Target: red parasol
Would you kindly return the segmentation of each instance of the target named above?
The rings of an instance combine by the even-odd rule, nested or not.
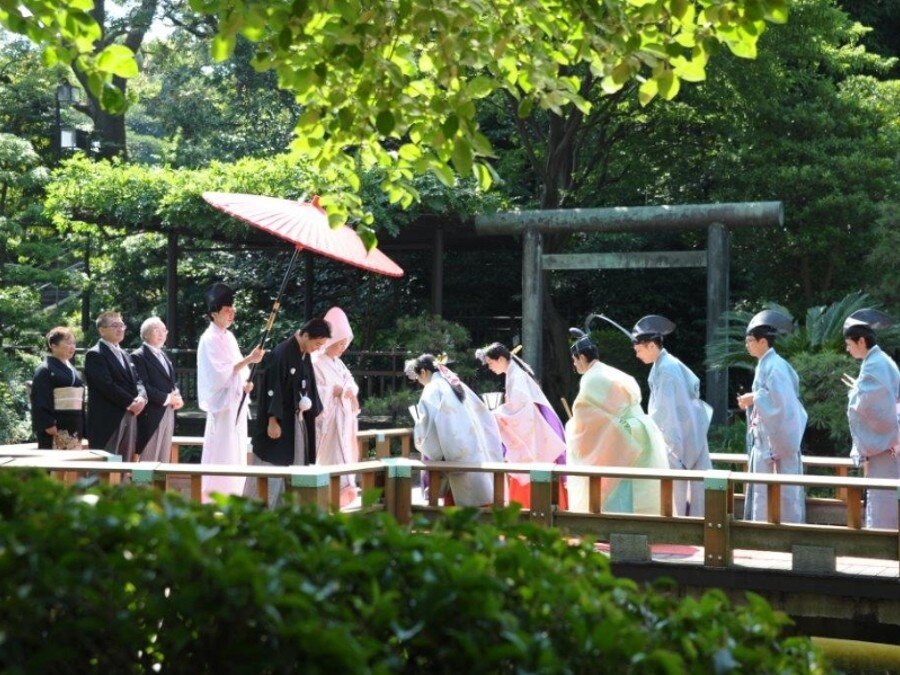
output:
[[[403,276],[403,270],[378,249],[367,250],[357,233],[346,225],[334,230],[329,224],[327,214],[319,205],[319,199],[316,195],[310,203],[264,196],[235,193],[203,192],[203,199],[214,207],[252,226],[274,235],[294,245],[295,249],[281,284],[279,291],[259,342],[259,347],[264,347],[280,307],[280,301],[300,250],[310,250],[322,255],[366,270],[393,277]],[[245,392],[238,409],[238,417],[246,396]],[[253,364],[250,376],[251,381],[257,364]]]
[[[368,251],[360,238],[354,230],[345,226],[333,230],[329,225],[327,215],[319,205],[317,196],[310,203],[271,197],[236,193],[206,192],[201,196],[212,206],[249,224],[293,244],[299,249],[310,250],[330,258],[373,272],[392,277],[401,277],[404,271],[377,248]]]

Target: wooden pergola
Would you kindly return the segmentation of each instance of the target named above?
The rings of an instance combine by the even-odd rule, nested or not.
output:
[[[719,204],[554,210],[516,211],[477,216],[475,226],[479,235],[521,235],[523,243],[522,288],[522,333],[525,358],[538,373],[542,364],[542,289],[544,271],[565,270],[707,268],[707,343],[713,339],[716,327],[729,302],[729,230],[740,227],[757,228],[783,225],[783,207],[781,202],[748,202]],[[649,233],[662,230],[707,228],[707,250],[602,253],[543,255],[542,234],[547,233],[623,232]],[[727,371],[708,369],[706,373],[706,399],[715,411],[714,422],[723,423],[727,405]]]

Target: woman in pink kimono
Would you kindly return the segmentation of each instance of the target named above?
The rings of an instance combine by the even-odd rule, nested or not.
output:
[[[535,380],[532,369],[503,345],[496,342],[476,352],[475,357],[495,374],[505,374],[505,399],[503,404],[493,412],[498,424],[505,451],[505,461],[517,463],[532,462],[565,463],[566,453],[564,426]],[[521,504],[523,508],[530,508],[530,480],[528,474],[510,474],[508,484],[509,501]],[[568,507],[565,487],[560,485],[558,503],[564,511]]]
[[[324,317],[331,327],[331,338],[315,356],[313,362],[318,392],[323,405],[323,412],[316,417],[317,465],[337,465],[357,462],[359,458],[357,438],[359,409],[358,396],[359,389],[350,371],[340,358],[354,338],[346,315],[339,307],[332,307]],[[349,504],[356,498],[356,483],[354,475],[341,476],[341,507]]]

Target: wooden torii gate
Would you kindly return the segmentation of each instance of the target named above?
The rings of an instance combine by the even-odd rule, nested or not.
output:
[[[551,270],[658,269],[693,267],[707,269],[707,342],[712,340],[721,315],[729,308],[729,230],[738,227],[756,227],[783,226],[783,207],[781,202],[750,202],[698,205],[519,211],[476,216],[476,233],[487,235],[523,235],[522,304],[522,334],[525,358],[539,374],[542,363],[542,272]],[[621,232],[625,231],[646,233],[662,229],[692,229],[707,228],[708,242],[706,251],[673,251],[543,255],[542,233]],[[727,405],[727,370],[707,370],[705,398],[714,410],[714,423],[724,422]]]

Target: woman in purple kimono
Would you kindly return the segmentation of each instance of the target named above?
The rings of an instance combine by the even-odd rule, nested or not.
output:
[[[506,379],[504,403],[493,411],[498,423],[502,440],[506,450],[505,458],[507,462],[522,463],[538,462],[553,463],[565,463],[566,450],[564,426],[534,378],[534,374],[530,367],[498,342],[476,351],[475,357],[495,374],[504,374]],[[510,474],[508,484],[509,502],[519,502],[523,508],[530,508],[530,480],[528,474]],[[563,509],[568,508],[565,488],[560,485],[559,506]]]

